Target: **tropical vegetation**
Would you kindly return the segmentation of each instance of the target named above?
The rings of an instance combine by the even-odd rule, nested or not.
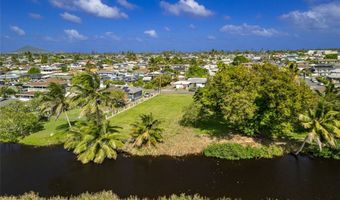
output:
[[[254,147],[250,146],[244,146],[240,144],[232,143],[218,143],[216,144],[212,144],[207,147],[204,151],[204,155],[208,157],[212,157],[230,160],[252,159],[253,158],[271,158],[279,156],[282,156],[284,152],[282,147],[277,146],[273,145],[269,146]]]
[[[25,136],[29,135],[29,134],[37,131],[42,127],[40,122],[38,113],[34,111],[30,105],[24,102],[18,101],[14,101],[5,106],[0,107],[0,141],[7,142],[16,142]]]
[[[66,89],[64,86],[53,82],[49,84],[47,93],[43,95],[41,101],[42,101],[41,110],[42,113],[47,113],[49,119],[51,115],[56,115],[55,121],[59,118],[62,113],[64,113],[69,126],[70,127],[72,126],[70,120],[68,116],[67,111],[69,108],[69,103],[66,96]]]
[[[197,113],[196,119],[192,114],[188,114],[194,121],[211,118],[215,118],[222,122],[228,127],[233,130],[241,132],[247,135],[259,135],[272,138],[276,138],[283,137],[295,132],[298,124],[298,115],[313,107],[316,97],[306,84],[297,84],[294,80],[294,76],[290,71],[268,64],[256,65],[251,68],[248,68],[241,65],[236,67],[230,66],[223,67],[208,83],[205,87],[197,91],[194,97],[194,107],[199,111],[187,110],[191,113]]]
[[[139,116],[140,120],[132,124],[132,130],[133,146],[141,147],[141,146],[145,145],[149,147],[151,147],[151,145],[155,146],[157,143],[162,142],[162,134],[163,128],[162,130],[159,126],[161,123],[161,121],[154,118],[151,112],[150,114],[143,114]]]
[[[111,125],[109,121],[105,120],[98,124],[97,121],[92,120],[88,121],[82,121],[78,122],[75,126],[69,130],[64,146],[66,149],[71,150],[77,155],[78,160],[85,164],[91,161],[98,163],[102,163],[105,158],[112,159],[116,159],[117,155],[117,150],[123,147],[125,138],[127,137],[120,133],[119,132],[119,127]]]
[[[0,197],[0,200],[105,200],[118,200],[122,199],[129,200],[134,200],[145,199],[134,196],[131,196],[127,198],[121,198],[117,195],[115,194],[111,191],[101,191],[103,192],[92,193],[86,192],[81,194],[77,196],[68,197],[64,197],[58,196],[46,198],[45,197],[41,197],[36,193],[32,192],[23,194],[24,195],[16,196],[6,196]],[[169,196],[164,196],[156,198],[154,199],[161,200],[209,200],[209,198],[198,195],[199,194],[193,195],[187,195],[183,194],[177,195],[174,194]],[[234,198],[228,198],[224,197],[220,199],[227,200],[233,200]],[[238,199],[236,197],[235,200]]]

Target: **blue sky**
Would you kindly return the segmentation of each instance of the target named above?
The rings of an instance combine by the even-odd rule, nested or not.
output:
[[[31,45],[52,51],[83,52],[95,51],[99,52],[136,51],[161,51],[166,50],[189,51],[197,51],[214,49],[227,50],[291,49],[312,48],[340,48],[340,0],[8,0],[7,0],[1,0],[1,52],[12,51],[25,45]]]

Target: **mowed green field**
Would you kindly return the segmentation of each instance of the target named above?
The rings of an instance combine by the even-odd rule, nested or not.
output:
[[[135,122],[138,118],[140,114],[153,113],[154,117],[162,121],[161,127],[164,128],[164,135],[167,136],[176,135],[174,134],[180,133],[182,127],[178,123],[182,116],[182,112],[185,107],[189,105],[192,101],[192,95],[184,94],[162,94],[121,113],[117,115],[110,119],[111,123],[115,125],[121,127],[121,132],[129,134],[131,130],[131,123]],[[23,138],[20,142],[21,143],[29,145],[44,146],[63,143],[65,136],[65,127],[67,127],[67,123],[63,114],[58,120],[52,119],[44,124],[43,130]],[[68,113],[71,121],[78,119],[79,110],[73,110]]]

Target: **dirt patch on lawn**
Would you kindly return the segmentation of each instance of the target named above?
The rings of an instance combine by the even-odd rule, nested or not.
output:
[[[156,156],[160,155],[181,156],[193,154],[201,154],[206,147],[210,144],[215,143],[236,143],[244,145],[257,146],[261,146],[261,144],[253,138],[239,135],[235,134],[223,137],[214,137],[207,135],[199,134],[195,133],[192,129],[188,128],[183,128],[178,134],[170,135],[164,138],[164,142],[159,144],[155,147],[145,148],[136,149],[131,147],[131,145],[126,146],[125,150],[134,155],[152,155]]]

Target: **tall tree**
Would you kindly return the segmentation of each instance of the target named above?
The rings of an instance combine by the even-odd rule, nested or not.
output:
[[[314,109],[309,110],[307,114],[300,114],[299,118],[304,128],[308,129],[308,133],[299,149],[295,154],[299,154],[302,150],[307,142],[316,142],[319,147],[320,151],[322,151],[323,142],[325,142],[332,147],[336,147],[336,142],[335,138],[340,138],[340,122],[339,117],[340,113],[336,111],[326,111],[324,103],[320,102]]]
[[[49,84],[48,89],[49,91],[45,94],[44,95],[42,99],[42,110],[45,114],[47,112],[51,115],[56,115],[56,120],[59,118],[62,113],[64,113],[69,126],[70,127],[72,126],[69,119],[67,112],[67,111],[69,107],[69,103],[66,97],[66,89],[64,86],[53,82]]]
[[[8,86],[3,86],[1,87],[0,88],[0,97],[5,98],[7,98],[12,95],[16,94],[16,90],[15,90],[12,88]]]
[[[10,142],[14,142],[18,141],[21,137],[25,136],[40,129],[39,117],[27,103],[19,101],[15,101],[10,103],[7,105],[0,107],[0,141]]]
[[[123,142],[126,138],[126,136],[120,133],[117,126],[112,126],[109,121],[106,120],[99,124],[97,122],[90,120],[92,121],[82,121],[77,123],[69,132],[67,136],[66,142],[64,143],[64,147],[69,150],[73,150],[73,151],[77,156],[78,160],[85,164],[91,161],[98,163],[102,163],[105,158],[116,159],[117,155],[116,150],[120,148],[125,144]]]
[[[81,73],[75,76],[72,80],[71,101],[81,108],[80,116],[86,116],[90,118],[94,118],[97,123],[100,125],[103,114],[103,109],[108,108],[112,110],[115,106],[117,107],[116,102],[123,102],[125,99],[125,95],[113,95],[113,93],[119,92],[115,90],[113,91],[108,90],[105,88],[100,88],[100,79],[98,75],[90,72],[84,72],[86,73]]]
[[[160,128],[161,121],[154,118],[152,114],[152,113],[148,114],[143,114],[139,116],[140,120],[132,124],[132,136],[134,139],[133,146],[142,147],[140,146],[146,145],[149,147],[152,145],[156,145],[157,143],[162,141],[162,133],[163,129]]]
[[[314,106],[315,96],[308,86],[304,84],[298,85],[287,71],[271,65],[266,64],[264,65],[254,65],[251,69],[243,66],[228,66],[220,69],[213,78],[210,79],[207,85],[195,94],[195,102],[208,114],[225,121],[230,128],[237,130],[249,135],[258,134],[271,137],[283,136],[294,131],[294,127],[298,122],[298,113],[303,112]]]
[[[41,72],[40,68],[36,67],[31,67],[28,71],[27,73],[31,75],[34,74],[40,74]]]

